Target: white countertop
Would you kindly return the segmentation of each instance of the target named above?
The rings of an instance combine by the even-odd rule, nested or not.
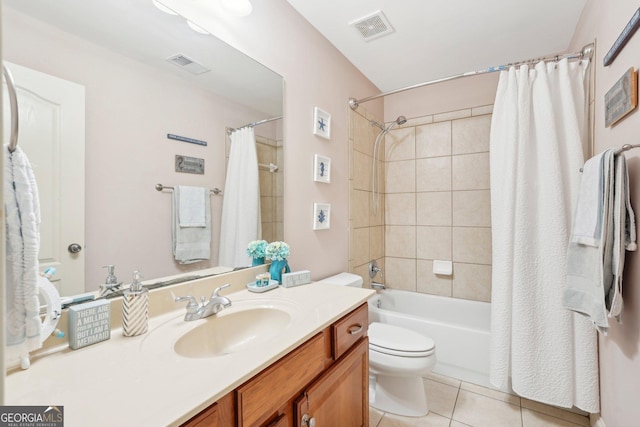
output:
[[[6,379],[6,405],[63,405],[65,426],[146,426],[179,425],[228,393],[332,323],[368,299],[374,292],[373,290],[313,283],[292,288],[279,288],[263,293],[254,293],[244,290],[225,295],[236,304],[228,309],[230,314],[235,307],[242,307],[249,300],[271,301],[291,307],[293,319],[283,333],[277,334],[271,339],[245,351],[208,358],[188,358],[180,356],[173,351],[173,345],[181,334],[205,322],[216,321],[216,316],[191,322],[184,322],[185,307],[150,319],[148,333],[137,337],[123,337],[121,329],[113,329],[109,340],[76,350],[68,349],[33,360],[30,369],[9,374]]]

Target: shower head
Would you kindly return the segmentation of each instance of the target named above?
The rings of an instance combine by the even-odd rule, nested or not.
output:
[[[385,133],[389,132],[394,126],[399,125],[405,124],[407,121],[406,117],[404,116],[400,116],[385,129],[382,131]]]

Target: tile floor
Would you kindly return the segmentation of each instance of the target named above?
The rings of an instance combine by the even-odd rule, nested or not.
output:
[[[509,394],[435,374],[431,374],[424,379],[430,411],[426,417],[404,417],[382,412],[370,407],[370,427],[568,427],[589,426],[589,418],[580,414],[550,406]]]

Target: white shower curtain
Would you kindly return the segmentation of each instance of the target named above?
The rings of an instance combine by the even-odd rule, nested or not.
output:
[[[591,413],[599,412],[598,370],[596,333],[587,318],[562,308],[562,293],[566,284],[567,268],[566,257],[573,215],[579,187],[580,169],[584,164],[583,141],[587,134],[585,80],[589,63],[563,60],[558,63],[539,63],[532,69],[526,66],[501,72],[491,126],[490,157],[493,261],[492,278],[491,364],[490,379],[495,386],[505,389],[510,384],[515,392],[526,398],[562,407],[575,406]]]
[[[261,237],[260,194],[258,164],[254,131],[252,126],[234,130],[230,137],[231,141],[225,186],[221,222],[219,257],[218,264],[222,266],[237,267],[251,265],[251,258],[245,253],[248,243]]]

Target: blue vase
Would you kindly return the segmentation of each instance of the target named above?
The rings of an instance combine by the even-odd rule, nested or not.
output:
[[[269,271],[271,276],[271,280],[277,280],[281,285],[282,281],[282,273],[290,273],[290,268],[286,259],[284,260],[272,260]]]
[[[252,266],[264,265],[265,261],[264,257],[261,257],[257,258],[252,258]]]

